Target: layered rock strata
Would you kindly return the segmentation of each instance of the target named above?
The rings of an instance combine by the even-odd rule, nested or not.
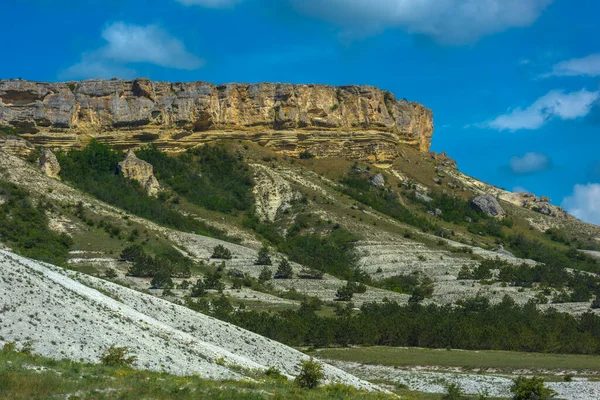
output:
[[[221,139],[242,139],[255,141],[267,147],[293,155],[306,150],[319,157],[340,156],[382,162],[393,160],[398,154],[398,144],[410,145],[422,151],[429,151],[433,129],[433,112],[420,104],[396,99],[392,93],[369,86],[340,86],[279,84],[275,83],[215,85],[203,82],[176,83],[156,82],[144,79],[129,81],[115,79],[57,83],[49,83],[14,80],[0,80],[0,125],[11,125],[36,145],[51,147],[66,147],[79,146],[94,138],[125,148],[138,146],[143,143],[154,142],[161,147],[175,151],[189,146]]]

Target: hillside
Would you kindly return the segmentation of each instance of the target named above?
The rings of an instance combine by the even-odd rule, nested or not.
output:
[[[594,257],[600,249],[600,227],[581,222],[543,196],[505,191],[462,173],[449,155],[428,152],[433,126],[431,111],[375,88],[269,84],[249,85],[173,84],[144,81],[88,81],[51,84],[13,80],[0,82],[0,204],[2,259],[0,294],[9,300],[0,321],[0,342],[31,342],[36,354],[94,362],[109,344],[126,345],[139,357],[137,367],[183,375],[198,374],[207,379],[245,379],[271,366],[292,377],[304,355],[290,347],[393,346],[599,355],[600,349],[600,260]],[[377,388],[351,374],[367,369],[351,365],[346,373],[326,365],[327,379],[369,390]],[[200,117],[211,123],[197,125]],[[41,325],[52,329],[41,334]]]

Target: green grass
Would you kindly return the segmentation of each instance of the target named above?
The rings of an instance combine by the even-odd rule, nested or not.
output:
[[[346,398],[361,399],[390,399],[394,397],[383,394],[362,392],[342,385],[323,386],[313,390],[300,389],[291,381],[266,377],[256,372],[255,380],[233,381],[209,381],[197,376],[182,377],[169,374],[135,370],[124,367],[110,367],[97,364],[85,364],[63,360],[59,361],[39,356],[29,355],[6,351],[0,351],[0,399],[54,399],[58,398],[75,399],[198,399],[338,399]]]
[[[320,358],[399,367],[420,366],[461,367],[466,369],[485,368],[493,368],[505,370],[520,369],[538,369],[559,370],[559,369],[600,371],[600,356],[584,355],[571,355],[501,351],[439,350],[416,348],[368,347],[358,347],[356,348],[322,349],[315,353]]]

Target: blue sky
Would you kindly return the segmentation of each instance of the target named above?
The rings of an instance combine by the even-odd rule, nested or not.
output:
[[[252,82],[269,81],[298,83],[371,84],[393,91],[397,97],[421,102],[434,110],[436,128],[432,150],[444,151],[457,160],[461,170],[480,179],[510,190],[524,190],[551,197],[554,204],[561,204],[582,219],[600,224],[600,37],[600,2],[593,0],[130,0],[6,0],[1,7],[4,21],[19,21],[0,25],[3,44],[0,77],[50,81],[104,77],[142,77],[173,81]]]

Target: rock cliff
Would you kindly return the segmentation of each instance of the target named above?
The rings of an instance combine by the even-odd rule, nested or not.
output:
[[[369,86],[350,86],[300,85],[269,83],[216,85],[204,82],[172,83],[138,79],[133,81],[115,80],[91,80],[61,83],[47,83],[18,80],[0,80],[0,125],[10,125],[35,144],[51,147],[68,147],[82,145],[94,137],[125,148],[134,147],[142,143],[154,142],[161,147],[175,151],[184,147],[220,139],[247,139],[292,155],[307,150],[319,157],[342,156],[381,162],[389,161],[397,157],[397,144],[408,144],[424,152],[429,150],[433,129],[432,111],[419,104],[396,99],[392,93]]]

